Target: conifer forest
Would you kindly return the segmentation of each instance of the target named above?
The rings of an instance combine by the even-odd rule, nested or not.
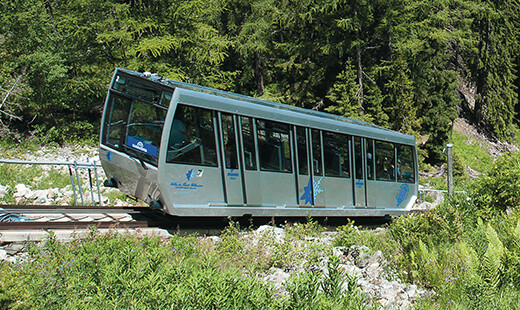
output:
[[[454,119],[463,116],[500,141],[511,141],[518,123],[519,101],[520,0],[349,0],[247,0],[2,0],[0,4],[0,132],[2,138],[41,134],[49,141],[61,142],[78,137],[97,135],[105,96],[114,68],[120,67],[137,71],[155,72],[164,77],[368,121],[397,131],[415,135],[420,146],[422,159],[434,164],[443,158],[442,150],[449,141]]]

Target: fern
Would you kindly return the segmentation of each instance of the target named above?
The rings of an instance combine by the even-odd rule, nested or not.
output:
[[[492,289],[498,289],[500,284],[504,268],[503,262],[503,258],[505,254],[505,249],[496,231],[488,224],[486,231],[486,236],[488,240],[488,245],[485,253],[482,258],[482,272],[484,279]]]

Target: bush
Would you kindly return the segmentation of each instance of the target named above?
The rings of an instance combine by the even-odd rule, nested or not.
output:
[[[517,209],[520,205],[520,152],[517,152],[503,156],[497,160],[495,164],[484,177],[480,178],[478,182],[475,183],[475,187],[473,193],[475,203],[479,210],[479,215],[488,218],[498,213],[495,211],[505,211],[508,209]]]
[[[0,263],[0,308],[39,309],[223,309],[237,308],[262,309],[271,308],[279,302],[273,298],[273,290],[258,279],[244,276],[242,270],[235,268],[222,268],[217,258],[211,253],[204,252],[194,237],[175,237],[168,241],[146,237],[142,238],[116,234],[98,235],[94,229],[87,239],[77,239],[69,243],[59,243],[51,236],[44,247],[32,246],[30,250],[32,260],[23,263],[13,264],[5,262]]]

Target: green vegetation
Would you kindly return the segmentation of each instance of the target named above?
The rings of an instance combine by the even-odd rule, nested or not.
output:
[[[440,163],[457,109],[461,109],[481,126],[503,141],[513,139],[516,112],[520,111],[518,101],[519,25],[517,1],[461,0],[356,1],[352,2],[315,0],[278,2],[270,0],[204,0],[110,1],[76,0],[69,1],[18,0],[0,2],[0,138],[20,141],[21,137],[34,135],[43,143],[96,139],[102,107],[110,79],[115,67],[155,72],[166,77],[304,107],[317,109],[370,121],[382,126],[422,137],[421,154],[428,163]],[[474,90],[474,103],[467,99],[469,88]]]
[[[465,136],[457,132],[453,132],[453,140],[452,142],[454,146],[453,148],[454,158],[458,158],[460,165],[466,164],[476,171],[482,172],[486,171],[493,163],[493,157],[489,153],[479,141],[475,138]]]
[[[356,286],[354,280],[340,271],[337,259],[330,259],[329,274],[325,277],[320,271],[309,271],[294,275],[283,290],[277,290],[262,281],[255,273],[264,271],[275,263],[275,259],[268,258],[265,265],[257,265],[255,260],[248,259],[259,255],[264,246],[251,247],[239,239],[240,232],[231,224],[223,233],[221,242],[216,243],[191,236],[186,237],[176,236],[167,241],[156,237],[144,237],[124,235],[113,233],[101,235],[94,228],[86,238],[77,238],[68,243],[59,243],[52,235],[43,246],[33,245],[28,248],[32,260],[16,263],[0,263],[0,307],[7,309],[75,309],[79,308],[100,309],[114,308],[135,309],[315,309],[319,308],[334,309],[365,309],[364,296]],[[350,287],[345,292],[340,288],[346,278]],[[317,260],[310,260],[307,264],[315,264]],[[297,249],[287,250],[297,254]],[[316,251],[322,258],[324,252]]]
[[[352,278],[341,271],[340,262],[332,253],[332,246],[366,245],[373,251],[380,250],[390,263],[390,267],[402,280],[436,292],[416,302],[415,307],[422,309],[515,309],[520,301],[520,201],[517,194],[520,177],[520,152],[501,158],[469,187],[469,195],[455,195],[431,211],[396,218],[384,229],[372,230],[354,226],[352,222],[339,228],[331,245],[315,241],[326,230],[310,217],[304,224],[286,224],[281,228],[274,228],[246,233],[232,222],[222,233],[218,242],[192,236],[175,236],[166,241],[158,238],[123,235],[115,233],[101,234],[94,229],[85,237],[75,239],[68,243],[58,243],[53,236],[43,245],[29,244],[30,260],[16,263],[0,262],[0,306],[7,309],[47,308],[134,308],[138,309],[163,308],[210,308],[215,309],[248,308],[295,309],[365,309],[369,307],[365,296]],[[295,274],[280,288],[273,287],[261,280],[271,267],[290,269],[298,266],[306,270]],[[309,267],[320,264],[326,257],[329,271],[326,275]],[[349,283],[346,291],[340,290],[342,283]]]

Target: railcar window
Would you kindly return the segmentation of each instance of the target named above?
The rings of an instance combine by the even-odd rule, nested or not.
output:
[[[209,110],[179,104],[176,110],[173,123],[170,129],[170,136],[168,145],[167,160],[168,163],[175,163],[190,164],[210,166],[217,166],[216,148],[213,121],[213,112]]]
[[[140,101],[134,100],[133,102],[129,120],[127,127],[127,135],[125,143],[129,152],[133,153],[135,157],[146,159],[152,162],[157,163],[158,149],[159,149],[162,131],[167,110],[163,108],[145,103]]]
[[[128,110],[131,100],[120,96],[114,95],[111,100],[112,101],[108,112],[107,119],[105,125],[105,136],[104,142],[109,145],[110,145],[118,149],[121,145],[121,141],[124,135],[125,131]]]
[[[161,105],[167,108],[168,108],[172,97],[172,92],[167,91],[163,91],[162,94],[160,104]]]
[[[355,169],[355,178],[359,180],[359,179],[363,179],[363,172],[362,151],[362,147],[361,138],[359,137],[354,137],[354,149]]]
[[[256,120],[257,128],[258,147],[259,151],[260,165],[261,170],[267,171],[286,172],[292,172],[290,134],[289,125],[263,120]]]
[[[313,171],[314,175],[319,176],[323,176],[322,159],[321,145],[320,132],[319,130],[312,130],[312,147],[313,161],[312,159],[313,167]]]
[[[395,157],[394,144],[380,141],[376,141],[375,145],[376,163],[376,179],[384,181],[395,181]]]
[[[256,158],[255,145],[253,133],[253,126],[252,119],[248,117],[241,117],[241,128],[243,141],[244,157],[245,166],[247,170],[256,170]]]
[[[411,146],[398,145],[397,148],[398,157],[397,166],[397,178],[399,182],[414,183],[415,179],[415,175],[414,152],[414,148]]]
[[[325,171],[325,175],[335,177],[343,177],[350,178],[349,155],[349,151],[348,136],[346,135],[328,132],[323,132],[323,145],[324,151]]]
[[[375,166],[374,145],[374,140],[370,139],[366,139],[366,152],[367,172],[367,179],[370,180],[374,180],[375,175],[374,170],[375,172],[374,166]]]
[[[305,128],[301,127],[297,127],[296,130],[297,139],[298,161],[299,166],[298,170],[300,175],[308,175],[308,157],[307,140]]]
[[[227,169],[238,169],[238,165],[236,144],[234,124],[233,120],[233,116],[229,114],[221,114],[222,124],[222,129],[224,146],[225,160],[225,165]]]
[[[160,100],[161,90],[157,88],[147,84],[139,82],[130,78],[128,78],[120,75],[116,77],[116,79],[113,88],[124,93],[130,94],[151,102],[158,103],[156,102]]]

